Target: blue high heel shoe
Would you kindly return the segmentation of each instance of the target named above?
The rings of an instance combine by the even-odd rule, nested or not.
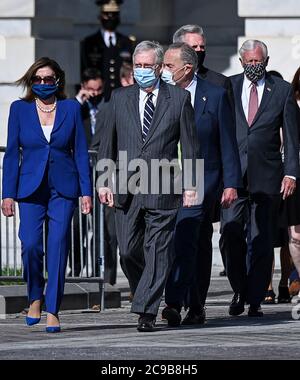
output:
[[[46,328],[46,332],[49,333],[59,333],[61,330],[60,325],[56,326],[47,326]],[[57,318],[58,322],[59,320],[59,318],[57,314],[55,314],[49,313],[53,315]]]
[[[60,326],[50,326],[48,327],[47,325],[46,330],[46,332],[49,333],[57,333],[61,332],[61,330]]]
[[[32,326],[39,323],[41,319],[41,317],[39,318],[35,318],[27,316],[26,317],[26,323],[28,326]],[[44,296],[41,300],[40,311],[42,315],[42,308],[44,301]]]
[[[41,319],[42,318],[34,318],[26,316],[26,323],[28,326],[32,326],[39,323]]]

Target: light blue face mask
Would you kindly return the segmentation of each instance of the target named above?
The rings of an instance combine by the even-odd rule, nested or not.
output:
[[[158,78],[156,75],[155,71],[151,68],[135,68],[134,71],[134,77],[136,81],[141,88],[149,88],[154,86],[158,80]]]
[[[164,69],[161,76],[161,79],[165,82],[172,85],[176,85],[176,83],[173,79],[173,73],[165,69]]]

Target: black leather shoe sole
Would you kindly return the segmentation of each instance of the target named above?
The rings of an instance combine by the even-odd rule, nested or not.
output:
[[[153,332],[154,330],[154,323],[152,322],[148,322],[146,323],[142,323],[138,325],[137,330],[140,332]]]
[[[181,315],[180,314],[176,309],[168,307],[167,307],[163,309],[162,314],[162,318],[167,320],[168,322],[168,326],[172,327],[176,327],[180,326],[181,319]]]
[[[196,316],[188,316],[190,315],[186,316],[182,322],[182,325],[186,326],[197,325],[201,325],[205,324],[205,321],[206,319],[204,315]]]
[[[260,310],[255,310],[249,309],[248,312],[248,317],[263,317],[264,315],[262,311]]]
[[[232,316],[238,316],[244,313],[245,309],[245,307],[241,305],[239,306],[233,306],[235,307],[231,306],[229,308],[229,315]]]

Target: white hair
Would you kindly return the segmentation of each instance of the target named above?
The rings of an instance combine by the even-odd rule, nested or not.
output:
[[[244,42],[239,50],[240,57],[243,58],[244,53],[250,51],[254,50],[258,47],[260,47],[262,49],[264,58],[266,60],[268,56],[268,50],[266,45],[264,42],[257,40],[248,40]]]
[[[141,41],[136,47],[133,54],[133,63],[135,60],[136,55],[140,53],[140,52],[149,51],[151,50],[155,52],[156,58],[156,64],[161,65],[162,65],[164,57],[164,52],[163,48],[158,42],[152,41]]]
[[[184,42],[184,36],[188,33],[193,33],[197,34],[205,39],[205,37],[204,32],[202,27],[198,25],[194,25],[190,24],[189,25],[185,25],[180,28],[174,33],[173,38],[173,43],[182,42]]]

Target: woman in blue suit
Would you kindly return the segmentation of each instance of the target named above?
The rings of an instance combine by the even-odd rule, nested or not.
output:
[[[17,83],[26,89],[26,97],[12,103],[9,114],[7,147],[3,163],[3,173],[2,210],[5,217],[13,216],[15,212],[15,201],[19,203],[20,222],[19,235],[22,245],[22,257],[24,269],[24,278],[27,283],[30,306],[26,321],[29,326],[40,322],[45,281],[43,275],[43,224],[48,218],[47,260],[48,282],[45,297],[47,316],[47,332],[60,332],[58,313],[64,291],[65,273],[70,242],[71,219],[80,195],[82,199],[82,213],[89,214],[92,206],[91,197],[92,192],[89,171],[88,151],[82,123],[79,103],[73,100],[67,100],[64,93],[65,81],[65,74],[56,62],[48,58],[41,58],[35,62]]]

